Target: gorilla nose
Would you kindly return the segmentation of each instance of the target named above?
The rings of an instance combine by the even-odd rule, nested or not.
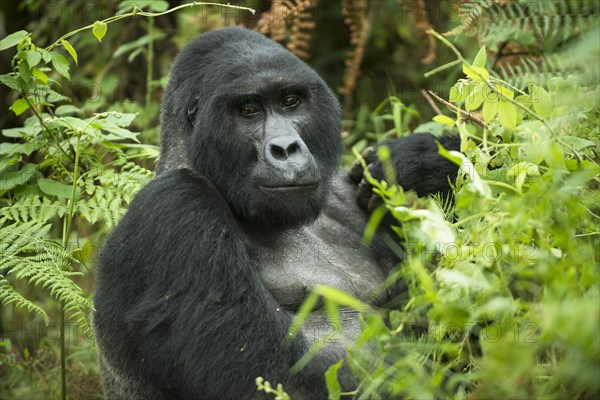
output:
[[[279,187],[304,186],[317,184],[320,180],[320,174],[314,158],[306,145],[302,140],[299,135],[281,135],[270,138],[266,141],[263,148],[264,154],[265,167],[264,171],[269,171],[264,177],[264,182],[260,185],[268,187]]]
[[[271,164],[276,165],[289,160],[293,160],[299,164],[302,164],[308,161],[308,153],[304,144],[294,136],[280,136],[269,140],[266,144],[265,159]]]

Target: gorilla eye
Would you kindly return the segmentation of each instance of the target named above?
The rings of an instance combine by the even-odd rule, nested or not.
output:
[[[260,113],[259,109],[256,106],[252,105],[245,105],[241,107],[240,111],[241,115],[249,117],[250,116],[254,116]]]
[[[287,96],[283,101],[283,106],[287,108],[292,108],[298,105],[300,101],[298,97],[297,96],[289,95],[291,96]]]

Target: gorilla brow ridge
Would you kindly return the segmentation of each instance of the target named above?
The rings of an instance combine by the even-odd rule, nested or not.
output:
[[[307,84],[306,82],[296,81],[289,82],[291,79],[281,76],[266,78],[258,78],[251,80],[238,80],[220,85],[215,89],[227,96],[234,95],[250,96],[253,94],[266,94],[270,95],[274,93],[286,92],[303,94],[308,93],[313,93],[317,92],[318,83]]]

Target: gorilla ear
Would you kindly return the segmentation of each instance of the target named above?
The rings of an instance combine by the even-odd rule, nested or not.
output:
[[[190,123],[193,127],[195,124],[195,118],[198,107],[198,103],[199,97],[195,97],[194,101],[190,108],[188,108],[187,112],[187,116]]]

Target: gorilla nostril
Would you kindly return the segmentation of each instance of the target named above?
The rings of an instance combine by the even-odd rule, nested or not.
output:
[[[288,146],[287,150],[287,154],[290,156],[300,151],[300,145],[297,143],[299,142],[294,142]]]
[[[285,150],[281,147],[277,145],[273,144],[271,144],[270,149],[270,151],[273,157],[278,160],[285,160],[287,159],[287,155]]]

